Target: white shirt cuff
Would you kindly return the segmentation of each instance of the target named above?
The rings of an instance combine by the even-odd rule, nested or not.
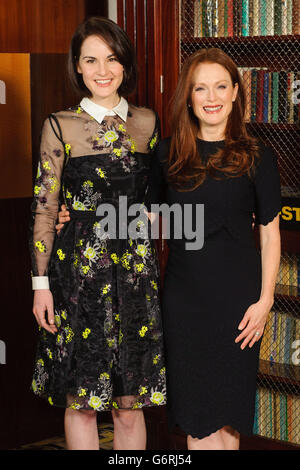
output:
[[[33,276],[32,279],[32,288],[33,290],[44,289],[49,289],[49,283],[48,276]]]

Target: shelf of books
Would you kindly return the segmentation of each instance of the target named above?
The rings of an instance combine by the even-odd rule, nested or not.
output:
[[[300,147],[299,130],[300,108],[300,57],[299,53],[300,41],[300,0],[180,0],[179,4],[180,12],[180,40],[179,61],[181,65],[190,54],[201,48],[217,47],[222,49],[237,63],[246,91],[246,122],[250,134],[259,138],[272,147],[277,154],[281,177],[282,193],[281,227],[282,245],[282,256],[277,280],[275,300],[267,322],[260,350],[260,365],[257,388],[254,433],[259,436],[285,442],[291,445],[300,445],[300,240]]]

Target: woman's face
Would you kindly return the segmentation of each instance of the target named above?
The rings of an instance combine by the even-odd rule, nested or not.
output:
[[[119,100],[119,96],[117,91],[123,80],[123,76],[124,68],[119,62],[115,54],[107,44],[101,37],[95,35],[91,35],[84,40],[81,47],[81,51],[77,67],[77,71],[82,74],[83,81],[91,93],[93,102],[108,108],[112,108],[118,104]]]
[[[193,79],[193,85],[191,97],[191,103],[195,116],[199,119],[200,130],[206,128],[207,130],[221,134],[225,132],[226,124],[230,113],[232,109],[232,104],[236,98],[238,90],[238,83],[233,87],[230,74],[224,67],[216,63],[200,63],[195,70]]]

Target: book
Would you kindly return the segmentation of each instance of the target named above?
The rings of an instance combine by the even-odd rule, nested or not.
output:
[[[287,0],[287,35],[292,35],[293,33],[293,0]]]
[[[260,0],[260,16],[261,20],[260,29],[260,35],[262,36],[266,36],[267,34],[267,1],[265,0]]]
[[[295,35],[300,34],[300,9],[299,0],[293,0],[292,5],[292,34]]]
[[[287,14],[288,10],[287,5],[287,0],[282,0],[282,4],[281,21],[281,34],[283,35],[287,35]]]
[[[272,122],[274,123],[278,123],[278,111],[279,91],[279,72],[273,72],[272,75]]]
[[[263,110],[264,90],[264,72],[262,69],[258,69],[257,72],[257,86],[256,107],[256,121],[258,122],[262,122],[263,120]]]
[[[253,434],[259,434],[259,426],[258,422],[259,410],[259,389],[256,390],[255,401],[255,408],[254,419],[253,430]]]
[[[201,37],[200,22],[200,0],[194,0],[194,37]]]
[[[254,36],[253,31],[253,0],[249,0],[249,36],[252,37]]]
[[[277,35],[281,35],[282,31],[281,23],[282,9],[281,0],[274,0],[274,34]]]
[[[269,121],[269,74],[268,72],[264,72],[263,79],[264,77],[263,86],[263,122],[268,123]]]
[[[259,4],[260,0],[253,0],[253,36],[259,36],[260,34],[260,21],[259,8]]]
[[[227,33],[228,37],[233,37],[234,33],[233,28],[234,21],[233,16],[234,18],[233,9],[233,0],[227,0]]]
[[[249,0],[242,0],[242,16],[241,35],[244,36],[249,36]]]
[[[267,0],[267,17],[266,30],[266,34],[269,36],[273,36],[274,34],[274,0]]]
[[[218,36],[220,37],[224,37],[225,35],[225,0],[219,0],[218,5]]]
[[[255,69],[251,69],[251,122],[256,121],[256,106],[257,88],[257,70]]]
[[[271,123],[272,121],[272,72],[269,72],[269,84],[268,88],[269,92],[268,101],[268,122]]]
[[[287,424],[288,434],[288,441],[292,441],[291,431],[292,429],[292,421],[293,423],[292,416],[292,397],[293,396],[289,395],[287,397],[287,418],[288,426]]]
[[[279,103],[278,115],[278,119],[280,123],[286,123],[288,116],[288,104],[287,91],[288,87],[287,82],[287,72],[283,71],[279,71],[279,91],[278,95]]]

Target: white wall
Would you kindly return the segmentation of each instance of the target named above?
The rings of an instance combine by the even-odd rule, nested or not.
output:
[[[117,23],[117,0],[108,0],[108,15],[109,19],[110,19]]]

